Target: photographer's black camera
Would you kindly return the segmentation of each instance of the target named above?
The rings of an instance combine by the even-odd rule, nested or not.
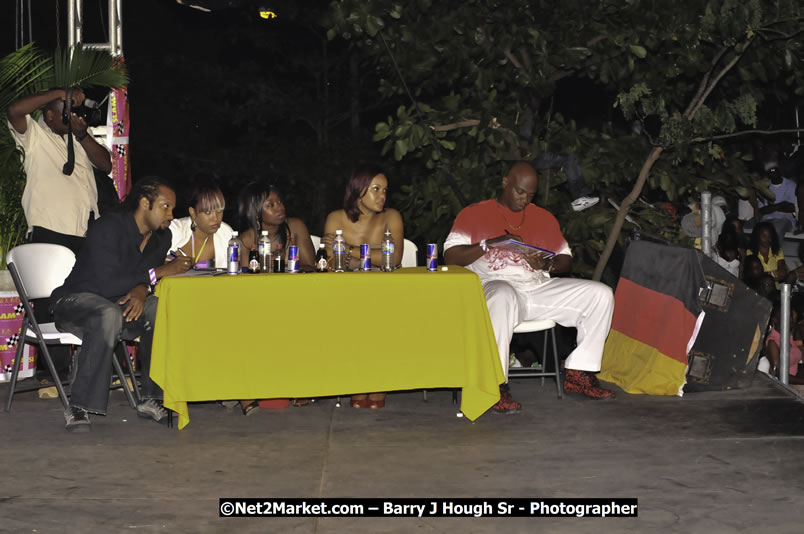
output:
[[[105,120],[103,119],[101,111],[99,107],[90,107],[86,105],[72,108],[72,112],[76,114],[79,117],[83,118],[87,125],[91,127],[99,126],[105,124]]]

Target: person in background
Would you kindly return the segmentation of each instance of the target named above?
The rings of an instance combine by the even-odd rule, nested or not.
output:
[[[735,232],[729,230],[721,233],[716,245],[717,255],[712,259],[734,276],[739,278],[740,274],[741,262],[738,248],[739,246],[739,238]]]
[[[784,260],[784,254],[780,245],[780,241],[775,229],[774,225],[766,221],[762,221],[754,227],[746,254],[756,256],[762,264],[764,271],[772,276],[777,284],[784,281],[788,274],[788,269]]]
[[[789,369],[779,369],[780,363],[781,339],[781,301],[777,298],[774,302],[771,318],[771,329],[765,341],[765,354],[759,361],[758,370],[778,378],[782,372],[788,373],[788,384],[804,384],[804,377],[798,375],[799,365],[802,360],[802,352],[800,346],[795,343],[793,332],[797,324],[797,312],[791,305],[790,316],[790,326],[791,332],[789,340]]]
[[[170,230],[172,235],[171,248],[175,255],[182,255],[191,258],[193,266],[197,268],[227,268],[227,247],[233,231],[231,227],[222,220],[225,207],[225,200],[222,192],[218,187],[210,184],[203,184],[195,187],[191,194],[188,210],[190,216],[172,220]]]
[[[762,264],[758,257],[753,255],[749,255],[744,257],[742,265],[742,271],[741,278],[746,285],[755,289],[758,279],[765,274]]]
[[[781,243],[784,239],[785,234],[793,230],[797,225],[795,214],[796,208],[796,183],[782,175],[775,160],[765,164],[765,173],[770,180],[769,191],[775,195],[774,200],[758,197],[752,189],[750,201],[754,208],[756,220],[772,224]]]

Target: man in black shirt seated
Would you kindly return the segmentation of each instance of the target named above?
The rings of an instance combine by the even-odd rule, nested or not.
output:
[[[76,362],[77,372],[72,388],[70,407],[65,413],[67,431],[87,431],[91,428],[88,412],[105,415],[108,403],[113,351],[119,339],[132,340],[140,337],[140,358],[142,377],[142,401],[137,408],[138,415],[162,422],[167,421],[167,412],[162,406],[162,390],[150,379],[149,370],[157,298],[150,294],[150,288],[162,276],[186,272],[192,263],[185,256],[163,265],[171,243],[171,235],[168,229],[176,202],[175,192],[163,181],[153,176],[137,182],[123,203],[121,212],[107,214],[90,227],[85,242],[74,267],[64,284],[52,292],[53,309],[57,328],[81,338],[83,343]]]

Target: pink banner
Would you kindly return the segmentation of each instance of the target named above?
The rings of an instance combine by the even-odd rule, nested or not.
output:
[[[130,129],[129,108],[126,86],[119,89],[111,90],[109,100],[107,123],[107,146],[111,147],[112,157],[112,176],[118,195],[121,199],[129,192],[131,183],[131,174],[129,154],[129,133]]]
[[[23,317],[23,307],[17,292],[0,292],[0,382],[9,381],[12,373],[18,343],[20,338],[20,334]],[[19,378],[25,378],[33,376],[35,368],[35,355],[34,348],[29,345],[24,353],[22,365],[20,369]]]

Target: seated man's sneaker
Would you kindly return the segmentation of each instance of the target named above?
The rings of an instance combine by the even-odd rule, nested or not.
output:
[[[594,373],[583,371],[567,369],[563,385],[565,392],[582,395],[594,399],[612,399],[616,397],[615,392],[602,388]]]
[[[511,414],[521,410],[521,404],[513,399],[507,386],[500,385],[500,400],[494,405],[491,408],[492,413],[503,414]]]
[[[65,426],[66,430],[70,432],[89,432],[91,427],[89,416],[87,411],[81,408],[74,406],[70,406],[64,413],[66,425]]]
[[[145,418],[150,418],[161,424],[167,424],[168,420],[168,411],[157,401],[153,399],[148,399],[138,404],[137,409],[138,416]]]
[[[572,201],[571,205],[574,211],[579,212],[591,207],[595,205],[599,202],[599,197],[580,197]]]

